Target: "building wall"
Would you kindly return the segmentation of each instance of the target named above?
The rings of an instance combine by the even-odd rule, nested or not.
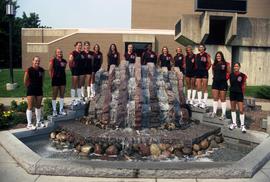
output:
[[[132,11],[131,24],[131,28],[136,28],[159,29],[174,29],[175,24],[180,18],[182,14],[202,14],[194,11],[194,5],[195,1],[193,0],[136,0],[132,0]],[[244,16],[260,18],[270,18],[270,0],[248,0],[248,7],[247,9],[248,13],[244,15],[238,15],[240,16]]]
[[[99,44],[101,48],[101,52],[103,53],[103,68],[107,68],[107,60],[106,56],[111,43],[115,43],[121,55],[121,59],[123,59],[123,55],[125,50],[125,39],[124,41],[125,34],[115,34],[105,33],[107,34],[99,33],[77,33],[58,40],[53,42],[49,44],[40,44],[37,40],[36,44],[27,44],[28,42],[32,42],[36,40],[35,37],[29,37],[25,38],[25,37],[22,38],[23,56],[22,67],[24,69],[30,66],[32,58],[37,55],[41,57],[41,66],[48,70],[48,65],[50,58],[54,56],[54,52],[56,48],[61,48],[63,51],[64,57],[67,61],[69,54],[74,48],[74,43],[77,41],[90,41],[91,45],[91,50],[95,43]],[[155,39],[154,38],[155,44],[154,46],[157,53],[159,55],[163,46],[167,46],[170,52],[174,55],[177,47],[181,45],[174,41],[174,35],[154,35]],[[31,50],[28,53],[27,50]],[[140,36],[143,37],[145,36]]]

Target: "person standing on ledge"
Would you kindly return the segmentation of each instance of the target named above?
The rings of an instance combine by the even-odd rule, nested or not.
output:
[[[93,68],[93,53],[94,52],[90,51],[90,43],[89,41],[85,41],[84,44],[84,50],[82,52],[84,59],[85,65],[85,83],[84,83],[82,83],[81,87],[82,97],[84,97],[85,89],[85,85],[86,82],[87,88],[87,97],[90,98],[90,90],[91,80]]]
[[[130,64],[135,64],[136,58],[137,56],[135,52],[134,51],[133,45],[131,44],[129,44],[127,48],[129,49],[127,51],[124,55],[124,60],[125,60]],[[129,73],[132,74],[134,73],[134,68],[133,66],[129,66]]]
[[[155,52],[153,51],[152,50],[152,44],[148,44],[145,51],[144,51],[142,55],[142,60],[141,58],[142,62],[141,61],[142,65],[147,65],[149,71],[152,76],[154,76],[154,70],[155,66],[157,63],[157,56]]]
[[[165,45],[162,49],[162,53],[159,55],[158,64],[164,72],[165,71],[170,71],[171,69],[172,62],[172,58],[171,53],[170,55],[168,49]]]
[[[198,48],[199,52],[196,56],[195,60],[196,74],[196,86],[198,98],[198,103],[197,103],[193,106],[198,107],[205,108],[206,106],[207,101],[208,97],[208,89],[207,91],[208,83],[208,70],[210,69],[211,65],[211,60],[210,55],[206,52],[206,48],[204,44],[199,44]],[[203,100],[202,102],[202,94],[204,94]]]
[[[219,98],[221,102],[222,113],[220,118],[218,119],[223,120],[226,118],[226,94],[228,87],[227,81],[229,77],[230,71],[230,64],[227,62],[226,61],[222,52],[220,51],[218,51],[215,56],[215,58],[214,63],[212,67],[213,73],[212,94],[213,98],[213,111],[214,112],[210,113],[210,117],[214,118],[215,117],[217,112],[218,104]]]
[[[25,72],[24,77],[24,85],[26,86],[27,90],[27,100],[28,106],[26,111],[27,125],[27,129],[35,129],[40,126],[43,127],[45,126],[43,122],[41,122],[41,104],[43,97],[43,91],[42,89],[44,77],[44,70],[40,65],[40,58],[36,55],[32,60],[32,66],[28,68]],[[32,110],[35,105],[36,124],[35,127],[32,123]]]
[[[65,113],[63,106],[64,106],[64,97],[66,85],[66,75],[65,71],[67,63],[68,62],[64,59],[63,58],[63,54],[61,49],[57,48],[55,52],[55,57],[50,60],[49,67],[49,74],[51,78],[52,92],[52,102],[53,112],[53,116],[57,116],[56,103],[56,99],[59,92],[60,98],[60,103],[59,114],[62,115],[66,115],[66,111]]]
[[[92,99],[95,95],[95,73],[100,69],[103,62],[103,56],[101,52],[100,51],[100,46],[97,44],[95,44],[93,50],[94,51],[93,54],[93,63],[92,68],[93,68],[92,70],[90,82],[90,92],[91,92],[90,96]],[[87,88],[87,93],[89,96],[89,91]]]
[[[230,124],[229,129],[232,130],[236,128],[237,128],[236,115],[236,106],[237,104],[240,114],[241,131],[246,134],[245,119],[244,110],[244,106],[243,102],[244,100],[244,96],[246,85],[247,76],[244,73],[240,72],[240,68],[241,66],[239,62],[235,62],[233,65],[233,71],[230,75],[230,96],[231,110],[232,124]]]
[[[120,63],[120,55],[118,51],[117,50],[116,44],[111,44],[109,48],[108,54],[107,55],[107,59],[108,67],[107,71],[109,71],[111,65],[116,66],[118,66]]]
[[[173,63],[174,68],[175,72],[177,69],[177,72],[181,71],[183,75],[185,75],[184,64],[184,55],[183,55],[181,47],[178,47],[176,50],[176,55],[174,56]]]
[[[77,105],[78,104],[78,100],[75,100],[75,95],[77,90],[77,97],[78,97],[80,101],[82,98],[80,80],[81,77],[83,80],[85,70],[84,69],[84,57],[81,52],[82,46],[82,42],[79,41],[74,44],[75,49],[69,56],[69,66],[71,71],[72,77],[71,96],[73,105]]]
[[[184,62],[183,67],[185,71],[185,77],[187,89],[187,104],[193,105],[195,102],[196,93],[195,82],[195,55],[192,50],[192,46],[188,45],[186,48],[186,55],[184,59]]]

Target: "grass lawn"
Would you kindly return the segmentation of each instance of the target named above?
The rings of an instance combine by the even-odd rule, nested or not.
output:
[[[9,71],[8,69],[2,69],[0,73],[0,97],[25,97],[26,93],[26,89],[23,84],[23,79],[24,71],[21,69],[14,69],[14,82],[17,82],[19,86],[18,88],[12,91],[7,91],[6,88],[6,82],[10,82]],[[45,82],[43,86],[44,96],[46,97],[51,96],[51,80],[48,74],[48,71],[46,71],[45,76]],[[261,87],[259,86],[247,86],[245,96],[256,97],[256,94]],[[67,76],[67,81],[66,96],[70,96],[71,80],[71,74],[69,70],[66,72]],[[209,96],[211,99],[211,86],[209,86],[208,89]],[[211,82],[210,80],[209,83]]]
[[[14,69],[14,82],[17,82],[18,84],[18,88],[12,91],[7,91],[6,88],[6,83],[10,82],[9,70],[5,69],[0,72],[0,97],[25,97],[26,95],[26,89],[24,86],[23,81],[24,71],[21,69]],[[45,71],[45,82],[43,85],[43,93],[45,97],[53,95],[51,93],[51,80],[49,76],[48,71]],[[67,87],[66,96],[70,96],[70,90],[69,92],[71,85],[71,74],[69,70],[66,72],[67,76]]]

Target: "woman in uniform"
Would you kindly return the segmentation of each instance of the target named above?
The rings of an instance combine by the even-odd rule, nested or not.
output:
[[[128,64],[134,64],[136,60],[136,53],[134,52],[133,45],[131,44],[128,45],[128,50],[127,51],[124,55],[124,59],[130,63]]]
[[[184,58],[184,62],[183,67],[185,71],[185,76],[187,91],[187,104],[189,104],[193,105],[194,103],[195,98],[196,94],[195,83],[195,54],[193,53],[192,46],[188,45],[186,48],[186,55]]]
[[[196,86],[198,98],[198,103],[195,104],[195,106],[203,108],[207,107],[206,106],[207,101],[208,97],[208,89],[207,91],[208,83],[208,70],[210,69],[211,65],[211,60],[210,55],[206,52],[206,48],[204,44],[200,44],[198,47],[199,52],[196,56],[195,60],[196,74]],[[203,95],[204,97],[202,102],[202,92],[205,95]]]
[[[236,117],[236,106],[237,104],[240,114],[241,131],[244,133],[246,133],[245,121],[244,108],[243,99],[244,101],[244,96],[246,85],[246,81],[247,77],[244,73],[240,72],[240,67],[241,67],[240,63],[236,62],[233,65],[233,71],[230,75],[229,77],[230,83],[230,95],[231,111],[232,123],[229,127],[229,129],[233,130],[233,129],[237,128]]]
[[[91,91],[90,97],[94,97],[95,95],[95,73],[100,69],[103,62],[103,55],[100,51],[100,46],[97,44],[95,44],[93,50],[94,51],[93,54],[93,64],[92,75],[90,81],[91,85],[90,83],[90,93]]]
[[[149,63],[152,64],[156,64],[157,62],[157,57],[156,53],[152,51],[152,44],[148,44],[145,51],[143,52],[142,57],[142,65],[145,65]]]
[[[173,63],[174,69],[179,69],[179,71],[181,71],[183,75],[185,75],[184,66],[184,55],[183,55],[181,47],[178,47],[176,50],[176,55],[174,56]]]
[[[50,60],[49,67],[49,74],[51,78],[52,92],[52,102],[53,112],[53,116],[57,116],[56,103],[56,99],[59,92],[60,98],[60,105],[59,114],[62,115],[66,115],[66,113],[63,108],[64,104],[64,97],[66,85],[66,77],[65,70],[67,63],[68,62],[64,59],[63,58],[63,54],[61,49],[57,48],[55,52],[55,57]]]
[[[89,41],[85,41],[84,44],[84,50],[82,52],[84,59],[85,65],[85,83],[84,83],[82,83],[81,88],[82,95],[84,98],[85,89],[85,85],[86,82],[87,88],[87,97],[90,98],[90,90],[91,80],[93,68],[93,53],[90,49],[90,43]]]
[[[136,58],[137,56],[135,52],[134,51],[133,45],[131,44],[129,44],[127,48],[128,48],[127,52],[124,54],[124,60],[125,60],[130,64],[135,64]],[[132,76],[134,73],[134,66],[130,65],[129,67],[128,65],[129,71],[129,72]]]
[[[75,93],[77,90],[77,96],[81,101],[81,96],[80,79],[82,80],[84,76],[85,71],[84,66],[84,56],[83,56],[81,51],[82,47],[82,42],[79,41],[74,44],[75,49],[69,56],[69,66],[71,71],[72,77],[71,95],[72,99],[72,104],[77,104],[77,102],[75,99]]]
[[[213,111],[210,115],[211,117],[215,117],[217,112],[219,98],[221,102],[222,113],[220,119],[220,120],[224,120],[226,115],[226,94],[228,87],[227,82],[230,72],[230,66],[228,62],[227,63],[222,52],[220,51],[218,51],[215,56],[215,58],[214,63],[212,67],[213,75],[212,91],[213,101]]]
[[[162,53],[159,55],[158,64],[162,69],[162,70],[167,71],[171,70],[172,60],[172,58],[171,53],[170,55],[168,49],[165,45],[162,49]]]
[[[109,48],[109,50],[107,56],[108,64],[108,68],[107,70],[109,71],[111,65],[118,66],[120,63],[120,55],[115,44],[111,44]]]
[[[43,97],[43,91],[42,89],[44,77],[44,70],[40,65],[40,58],[36,55],[32,60],[32,66],[28,68],[25,72],[24,77],[24,84],[27,88],[27,100],[28,106],[26,111],[27,123],[27,128],[30,129],[35,129],[40,126],[44,128],[44,124],[40,122],[41,120],[41,104]],[[36,123],[35,127],[32,123],[32,110],[34,106],[35,107]]]

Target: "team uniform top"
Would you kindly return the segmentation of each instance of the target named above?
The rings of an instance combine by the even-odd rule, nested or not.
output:
[[[208,53],[204,52],[202,54],[200,53],[197,54],[195,59],[196,73],[196,77],[199,78],[208,78],[208,60],[210,57],[210,55]]]
[[[119,55],[119,53],[117,52],[109,54],[108,55],[109,65],[118,65]]]
[[[181,72],[184,72],[184,55],[180,53],[177,53],[174,57],[174,66],[179,68]]]
[[[196,58],[195,54],[191,53],[193,54],[187,54],[185,57],[184,65],[185,69],[185,73],[187,77],[194,77],[195,75],[195,56]]]
[[[65,70],[67,63],[68,62],[64,59],[60,59],[54,58],[50,60],[50,64],[52,65],[52,86],[57,86],[66,85],[66,75]]]
[[[96,52],[98,53],[93,52],[93,72],[96,72],[100,69],[102,61],[103,56],[101,52]]]
[[[156,56],[155,52],[151,51],[145,51],[142,56],[142,64],[152,63],[156,64],[157,60],[157,54]]]
[[[81,54],[82,54],[84,58],[84,62],[85,74],[91,74],[93,69],[93,53],[92,51],[86,52],[87,51],[82,51]]]
[[[130,63],[134,64],[136,59],[136,53],[132,52],[130,55],[127,51],[124,55],[126,61],[128,61]]]
[[[227,69],[229,65],[229,63],[227,62],[221,62],[223,61],[219,62],[215,65],[213,65],[213,81],[226,81],[227,79]]]
[[[230,76],[230,92],[240,93],[244,93],[244,88],[247,77],[244,73],[238,72],[236,73],[231,73]]]
[[[75,49],[71,54],[73,57],[73,63],[70,63],[69,65],[71,69],[72,75],[76,76],[83,75],[85,71],[85,67],[84,54],[83,56],[82,52],[77,52]]]
[[[171,62],[172,58],[171,54],[166,54],[168,55],[162,54],[160,54],[159,58],[160,62],[160,66],[163,67],[167,67],[169,71],[171,68]]]
[[[43,80],[44,69],[41,67],[36,68],[32,67],[29,67],[26,71],[28,75],[27,92],[27,96],[42,96],[43,94],[42,90]]]

